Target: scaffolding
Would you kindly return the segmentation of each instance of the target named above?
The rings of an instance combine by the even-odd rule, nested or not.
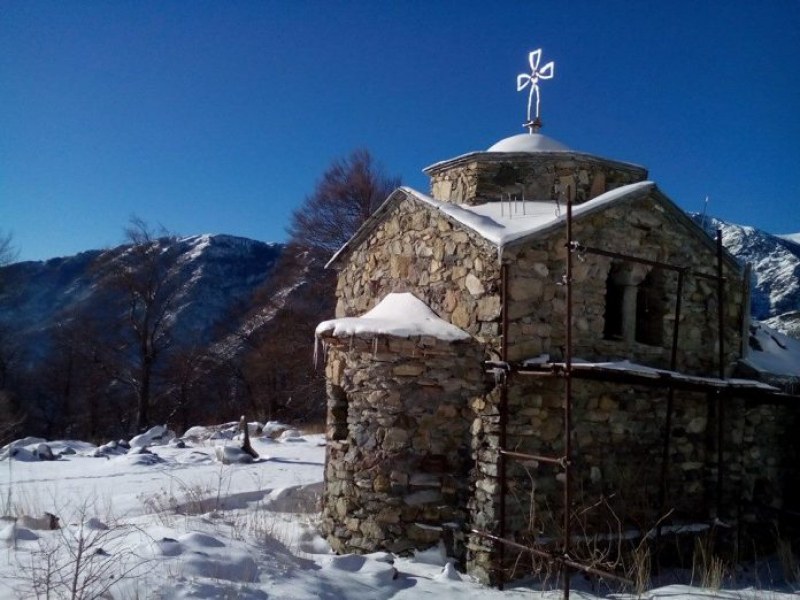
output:
[[[724,469],[723,455],[724,399],[733,393],[740,397],[763,398],[767,396],[773,401],[800,399],[796,396],[768,390],[763,386],[729,382],[725,376],[724,285],[722,231],[716,231],[716,273],[708,273],[676,265],[580,244],[573,236],[572,199],[568,189],[566,207],[566,270],[563,280],[566,298],[565,335],[566,341],[562,362],[545,364],[510,363],[508,355],[508,264],[501,265],[502,287],[502,341],[500,361],[487,362],[487,369],[494,373],[500,387],[499,410],[499,446],[497,471],[499,480],[498,525],[496,533],[475,529],[470,532],[494,543],[496,584],[502,589],[505,583],[505,549],[510,548],[542,558],[561,567],[564,599],[569,600],[571,573],[578,571],[632,586],[632,581],[625,576],[577,560],[572,554],[574,466],[576,458],[572,443],[573,425],[573,378],[667,388],[667,401],[662,442],[658,500],[663,515],[667,505],[671,434],[675,391],[679,389],[707,392],[715,423],[716,471],[714,502],[717,514],[721,512]],[[592,254],[673,272],[677,275],[669,370],[657,370],[653,373],[622,372],[596,365],[575,364],[573,353],[573,255],[577,254]],[[560,551],[554,551],[534,545],[525,545],[508,538],[506,507],[508,492],[507,461],[535,461],[555,466],[562,472],[564,510]],[[521,453],[510,449],[507,445],[509,380],[521,376],[558,377],[564,380],[562,456],[550,456]],[[682,299],[686,277],[706,279],[716,283],[718,350],[717,360],[718,378],[684,376],[676,372]],[[657,545],[661,536],[661,521],[656,534]]]

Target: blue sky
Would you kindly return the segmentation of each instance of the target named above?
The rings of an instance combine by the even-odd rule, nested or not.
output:
[[[226,233],[270,241],[284,241],[289,215],[313,189],[316,180],[332,160],[364,146],[405,183],[427,192],[424,166],[487,146],[504,137],[522,132],[528,94],[516,92],[516,75],[527,70],[527,51],[542,46],[545,60],[556,60],[556,78],[541,83],[543,132],[578,150],[644,165],[663,190],[684,209],[700,211],[708,194],[710,214],[777,233],[800,231],[800,0],[639,2],[551,1],[310,2],[28,1],[0,0],[0,230],[12,232],[22,260],[37,260],[118,244],[131,214],[180,234]]]

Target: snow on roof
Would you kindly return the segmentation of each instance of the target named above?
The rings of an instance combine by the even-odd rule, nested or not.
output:
[[[330,267],[367,231],[371,229],[397,197],[399,191],[432,207],[472,230],[497,247],[500,255],[506,245],[523,240],[535,234],[545,233],[566,224],[566,208],[551,200],[493,202],[472,206],[442,202],[409,187],[403,186],[394,191],[387,200],[331,258],[326,266]],[[573,216],[578,217],[589,214],[630,196],[649,193],[657,188],[653,181],[643,181],[616,188],[573,207]]]
[[[678,382],[724,388],[755,388],[775,392],[781,391],[773,386],[756,380],[731,378],[725,379],[687,374],[660,368],[651,367],[626,360],[616,361],[593,362],[578,358],[572,360],[571,368],[576,371],[585,370],[614,371],[628,373],[640,377],[659,380],[669,379]],[[523,361],[523,367],[535,368],[540,367],[545,369],[554,367],[565,368],[565,362],[543,362],[542,356]]]
[[[485,151],[473,151],[448,159],[436,162],[424,168],[423,172],[429,175],[452,168],[457,165],[475,162],[501,163],[521,160],[525,163],[527,158],[537,161],[541,159],[546,161],[551,160],[558,162],[573,159],[598,163],[619,169],[640,171],[642,177],[647,177],[647,170],[644,166],[630,162],[611,159],[589,153],[573,150],[556,140],[540,134],[526,134],[513,136],[501,140]],[[514,154],[518,155],[510,158],[506,154]]]
[[[317,337],[328,334],[337,337],[360,335],[390,335],[398,337],[428,336],[447,341],[465,340],[470,337],[468,333],[438,317],[427,305],[410,293],[389,293],[380,303],[360,317],[348,317],[324,321],[318,325],[315,332]]]
[[[747,354],[744,362],[758,371],[769,374],[781,376],[800,377],[800,341],[787,336],[764,324],[756,322],[751,329],[751,339]]]
[[[492,145],[487,152],[526,152],[530,153],[539,152],[568,152],[572,150],[567,146],[554,139],[539,133],[524,133],[505,138]]]
[[[492,202],[474,206],[468,206],[442,202],[409,188],[404,188],[405,191],[473,230],[501,250],[510,243],[524,239],[534,234],[546,232],[553,228],[562,226],[566,221],[566,208],[551,200],[507,202]],[[614,189],[573,207],[573,218],[589,214],[632,195],[656,189],[653,181],[643,181]]]

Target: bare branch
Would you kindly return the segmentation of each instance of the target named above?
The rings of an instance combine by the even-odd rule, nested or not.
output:
[[[346,158],[335,160],[317,183],[315,190],[293,214],[291,223],[288,229],[292,243],[298,246],[330,254],[344,244],[362,224],[400,183],[399,178],[386,175],[367,150],[361,149],[353,152]]]

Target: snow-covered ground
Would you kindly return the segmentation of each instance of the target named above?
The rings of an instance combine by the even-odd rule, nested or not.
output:
[[[300,599],[479,598],[536,599],[561,597],[559,590],[542,591],[534,584],[515,583],[502,592],[484,587],[454,569],[436,548],[405,559],[387,554],[335,556],[316,530],[325,449],[323,437],[271,427],[266,435],[251,438],[259,458],[251,462],[220,463],[218,457],[243,458],[224,431],[192,427],[180,444],[159,430],[145,439],[131,440],[132,451],[118,444],[95,445],[74,441],[48,442],[57,460],[39,460],[38,455],[47,454],[43,441],[30,438],[0,451],[0,507],[6,518],[0,522],[0,598],[103,598],[125,600],[188,598]],[[576,575],[573,598],[668,598],[675,600],[706,598],[798,598],[796,590],[769,591],[764,578],[743,574],[722,592],[673,584],[656,588],[640,596],[595,592],[582,577]],[[58,518],[59,529],[48,529],[55,520],[45,512]]]

